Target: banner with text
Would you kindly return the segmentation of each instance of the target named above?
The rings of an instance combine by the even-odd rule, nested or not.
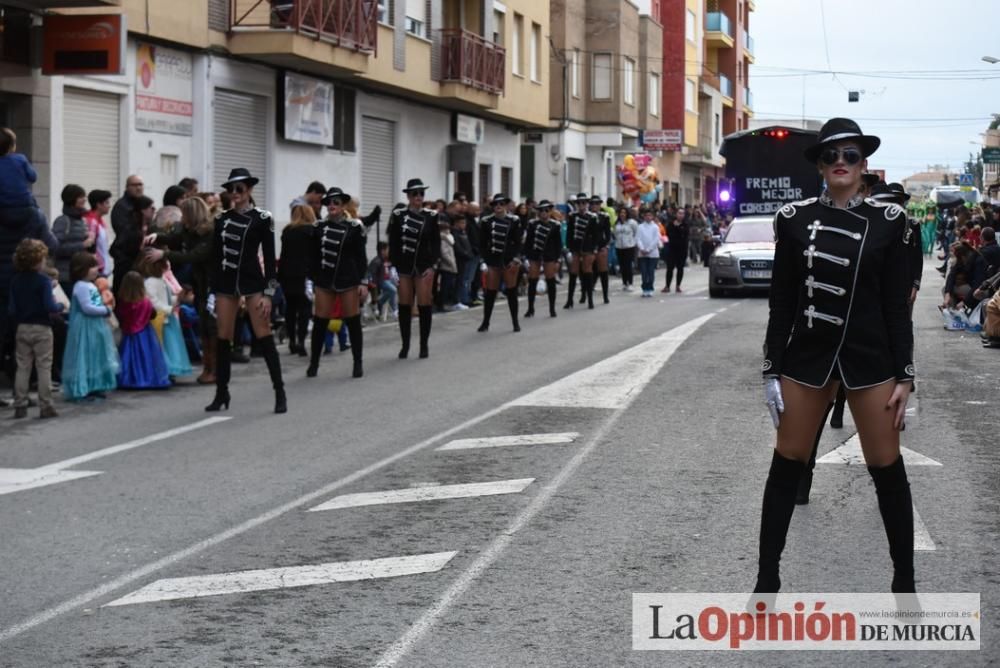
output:
[[[334,87],[331,83],[292,73],[284,73],[284,139],[327,146],[333,143],[334,99]]]
[[[136,88],[136,126],[138,130],[190,136],[193,132],[193,60],[191,55],[185,52],[158,46],[139,43],[137,49]]]

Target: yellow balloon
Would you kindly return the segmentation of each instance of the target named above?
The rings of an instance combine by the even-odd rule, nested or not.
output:
[[[634,156],[631,154],[627,154],[624,158],[624,164],[625,170],[631,172],[635,172],[636,168]]]

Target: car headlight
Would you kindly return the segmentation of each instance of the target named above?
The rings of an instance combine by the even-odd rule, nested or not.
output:
[[[718,266],[730,266],[734,263],[730,255],[717,255],[712,257],[712,263]]]

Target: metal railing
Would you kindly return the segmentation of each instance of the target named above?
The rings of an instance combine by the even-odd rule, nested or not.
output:
[[[294,32],[350,49],[367,53],[375,53],[377,45],[378,0],[231,0],[230,30],[277,30]]]
[[[722,94],[727,97],[732,98],[734,97],[734,89],[732,81],[728,77],[720,73],[719,78],[720,87],[719,89]]]
[[[505,85],[506,49],[474,33],[460,29],[441,29],[441,81],[446,82],[455,82],[496,95],[504,94]]]
[[[721,12],[710,12],[706,14],[706,30],[709,32],[721,32],[732,38],[734,36],[732,24],[730,19],[725,13]]]

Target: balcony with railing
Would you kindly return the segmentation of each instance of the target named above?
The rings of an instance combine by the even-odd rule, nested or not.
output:
[[[743,44],[744,56],[749,62],[753,63],[755,59],[754,48],[754,40],[745,30],[743,33]]]
[[[734,35],[733,26],[729,16],[719,10],[718,12],[708,12],[705,16],[705,36],[706,40],[710,46],[719,46],[732,47],[734,44]]]
[[[723,74],[719,74],[719,89],[724,98],[724,103],[732,104],[734,96],[734,87],[731,79]]]
[[[494,95],[502,95],[505,89],[506,52],[504,48],[474,33],[460,29],[440,29],[441,56],[440,79],[443,84],[458,84]]]
[[[250,56],[283,67],[293,66],[324,73],[328,68],[358,72],[366,70],[368,57],[376,53],[378,29],[378,0],[230,0],[230,13],[229,48],[233,53]]]

